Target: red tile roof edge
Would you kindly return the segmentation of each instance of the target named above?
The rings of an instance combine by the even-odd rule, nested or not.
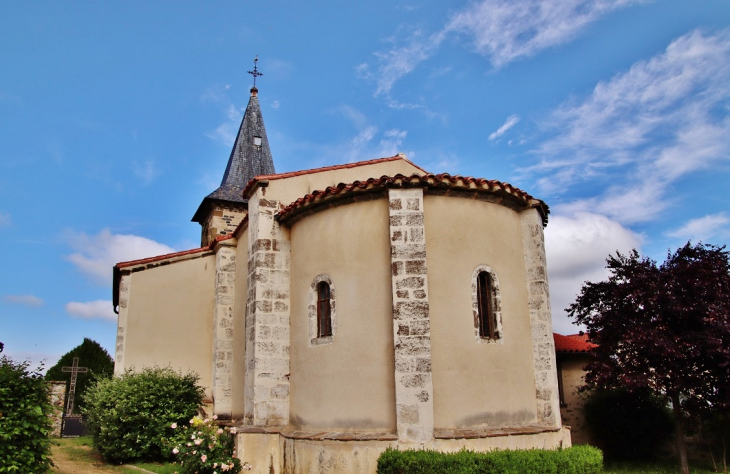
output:
[[[597,347],[596,344],[589,342],[587,334],[578,334],[565,336],[557,333],[553,333],[556,353],[585,353],[590,352],[593,348]]]
[[[286,219],[287,215],[297,210],[319,202],[329,197],[353,192],[369,190],[379,187],[385,187],[401,185],[447,187],[455,187],[470,190],[480,190],[490,192],[502,191],[521,199],[528,205],[536,208],[543,218],[543,225],[547,225],[549,210],[548,206],[542,201],[534,198],[527,193],[509,184],[494,180],[487,180],[482,178],[466,177],[459,175],[454,176],[444,173],[439,175],[429,174],[421,175],[415,174],[408,176],[400,174],[393,176],[383,176],[379,178],[371,178],[365,181],[357,181],[347,184],[341,183],[336,186],[331,186],[321,191],[314,191],[296,200],[277,213],[277,220]]]
[[[234,238],[234,234],[229,234],[225,235],[219,236],[207,246],[188,250],[171,253],[132,261],[120,262],[115,265],[116,268],[124,268],[137,265],[141,265],[178,257],[200,253],[202,252],[214,250],[216,245],[218,242]]]
[[[256,182],[267,180],[275,180],[316,173],[342,169],[352,168],[393,161],[402,160],[410,164],[425,174],[429,173],[428,172],[400,154],[395,156],[362,161],[351,163],[342,164],[304,170],[267,175],[262,175],[256,176],[248,182],[242,193],[244,197],[248,196]]]

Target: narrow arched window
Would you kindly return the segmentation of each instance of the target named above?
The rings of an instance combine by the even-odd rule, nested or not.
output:
[[[487,265],[479,265],[472,274],[471,282],[472,296],[473,319],[475,331],[475,336],[477,343],[503,343],[502,318],[499,278],[491,267]]]
[[[323,337],[332,336],[332,324],[330,298],[330,285],[325,281],[320,281],[317,286],[317,337]]]
[[[479,322],[480,337],[485,338],[495,338],[496,334],[496,321],[494,315],[494,306],[492,294],[492,279],[489,273],[485,271],[481,271],[478,275],[478,300]]]

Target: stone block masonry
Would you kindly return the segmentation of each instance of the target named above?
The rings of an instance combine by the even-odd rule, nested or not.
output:
[[[396,416],[399,442],[422,444],[433,440],[434,432],[433,397],[433,385],[431,375],[431,351],[427,272],[423,201],[423,189],[389,189],[389,207],[392,277],[393,316],[395,363]]]
[[[236,249],[237,242],[235,238],[218,242],[216,249],[216,268],[215,291],[214,322],[213,330],[214,336],[213,346],[212,391],[214,403],[214,413],[222,420],[231,420],[232,404],[233,350],[233,315],[235,292]]]
[[[126,335],[126,330],[128,322],[128,308],[131,280],[131,274],[121,275],[119,286],[119,301],[118,322],[116,344],[115,357],[114,376],[120,376],[124,371],[124,362]]]
[[[289,307],[290,244],[286,231],[273,219],[280,203],[265,198],[264,188],[260,188],[249,200],[248,263],[248,290],[245,323],[246,330],[244,408],[244,425],[268,426],[287,425],[289,417],[289,346],[290,342]]]
[[[542,220],[536,209],[528,209],[521,213],[521,229],[528,290],[528,300],[530,315],[536,396],[537,419],[540,424],[557,427],[561,426],[559,406],[559,397],[552,323]]]

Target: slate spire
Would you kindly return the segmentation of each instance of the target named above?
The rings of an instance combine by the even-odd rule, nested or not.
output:
[[[260,175],[274,174],[275,170],[258,98],[258,89],[254,87],[250,90],[251,95],[230,155],[224,175],[219,187],[205,198],[196,212],[192,221],[202,223],[206,216],[210,204],[214,201],[226,201],[230,203],[246,204],[247,202],[242,193],[247,183],[254,177]]]

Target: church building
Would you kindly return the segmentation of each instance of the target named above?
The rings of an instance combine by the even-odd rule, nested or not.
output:
[[[401,155],[276,174],[255,85],[219,188],[203,199],[192,220],[201,225],[201,248],[116,264],[114,268],[114,305],[119,317],[114,372],[154,365],[196,372],[205,388],[209,412],[235,426],[238,455],[260,473],[375,472],[377,456],[388,447],[437,449],[442,451],[569,447],[570,431],[561,422],[543,233],[549,215],[547,204],[508,184],[494,180],[429,173]]]

